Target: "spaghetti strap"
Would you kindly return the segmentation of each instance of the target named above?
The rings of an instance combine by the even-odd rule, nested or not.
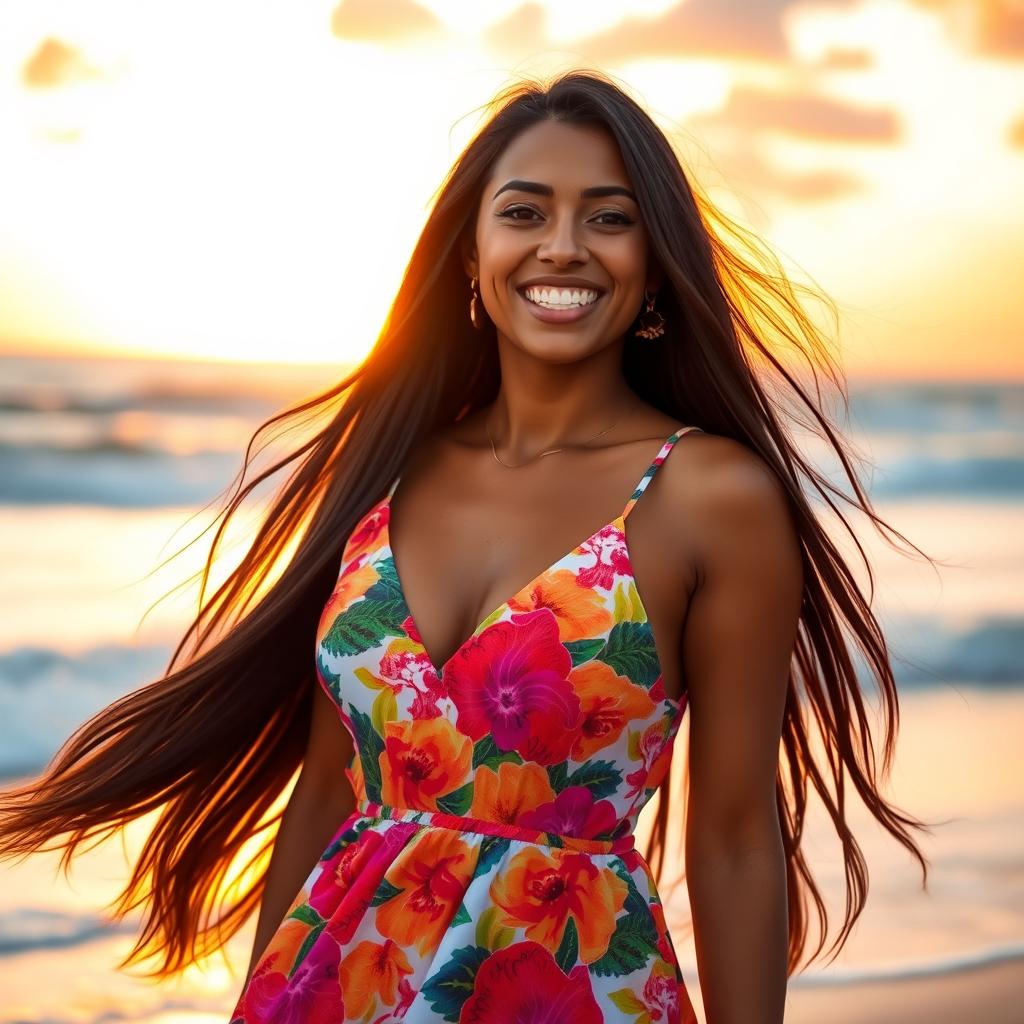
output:
[[[664,461],[678,439],[685,434],[692,431],[701,431],[700,427],[690,425],[678,428],[664,443],[652,462],[647,468],[630,497],[620,517],[624,521],[647,487],[659,467]]]

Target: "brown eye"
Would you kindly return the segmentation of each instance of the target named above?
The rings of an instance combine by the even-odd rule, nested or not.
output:
[[[518,217],[513,215],[520,212],[533,213],[537,212],[531,208],[526,206],[512,206],[501,212],[496,216],[512,220],[524,220],[529,218]]]

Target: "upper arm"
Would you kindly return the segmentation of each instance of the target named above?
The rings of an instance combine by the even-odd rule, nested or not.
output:
[[[789,672],[803,593],[803,570],[799,541],[783,485],[762,460],[736,441],[715,437],[707,448],[708,465],[697,496],[692,496],[698,584],[690,602],[682,640],[683,673],[687,683],[689,722],[689,784],[687,850],[721,855],[761,846],[779,834],[775,788]]]
[[[299,782],[304,786],[310,786],[326,796],[331,795],[342,797],[352,794],[351,786],[344,772],[354,752],[353,738],[343,722],[336,705],[320,683],[316,682],[306,750]]]

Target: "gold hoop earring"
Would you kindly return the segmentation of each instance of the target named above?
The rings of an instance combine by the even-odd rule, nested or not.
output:
[[[477,279],[474,275],[471,279],[470,319],[474,327],[478,330],[483,329],[484,323],[480,318],[478,301],[479,299],[479,294],[476,288]]]
[[[645,290],[646,308],[640,317],[639,324],[634,333],[638,338],[653,339],[664,334],[665,317],[659,312],[654,309],[656,294],[648,298]]]

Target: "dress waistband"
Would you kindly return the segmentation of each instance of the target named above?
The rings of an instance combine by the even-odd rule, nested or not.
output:
[[[630,833],[610,840],[579,837],[547,832],[516,825],[435,811],[400,808],[360,799],[355,806],[361,815],[374,819],[388,819],[465,832],[504,837],[546,846],[591,853],[620,854],[634,849],[634,834]]]

